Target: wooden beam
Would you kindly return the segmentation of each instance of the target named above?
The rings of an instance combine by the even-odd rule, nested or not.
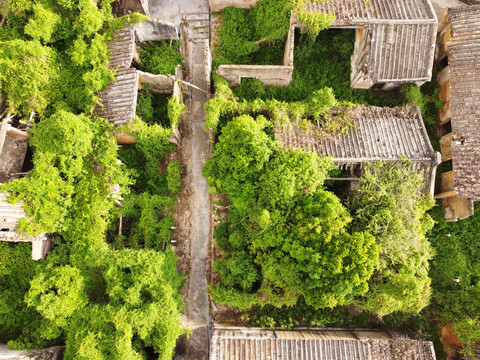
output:
[[[457,193],[453,190],[445,192],[435,195],[435,199],[440,199],[452,197],[457,196]]]

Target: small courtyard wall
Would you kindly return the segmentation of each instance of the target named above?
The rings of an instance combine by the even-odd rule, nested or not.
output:
[[[229,6],[234,6],[238,8],[242,8],[247,9],[251,6],[255,6],[258,1],[259,0],[211,0],[209,1],[210,5],[210,11],[213,12],[220,11]]]
[[[221,65],[217,70],[217,74],[223,76],[228,81],[230,86],[236,86],[240,84],[242,78],[258,78],[264,85],[268,86],[272,85],[278,87],[286,86],[292,81],[293,66],[274,65]]]

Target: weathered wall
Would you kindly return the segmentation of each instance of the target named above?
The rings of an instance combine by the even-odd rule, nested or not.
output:
[[[174,75],[163,75],[153,74],[141,71],[138,71],[139,75],[139,84],[138,89],[143,89],[145,83],[152,85],[155,92],[162,93],[172,93],[174,85],[175,77]]]
[[[370,80],[365,72],[366,67],[365,66],[368,62],[368,48],[367,46],[369,33],[365,29],[361,28],[355,30],[355,39],[354,52],[351,58],[351,65],[350,86],[355,89],[368,89],[373,86],[373,82]]]
[[[290,19],[290,26],[285,45],[284,60],[283,65],[288,66],[293,66],[294,62],[294,53],[295,31],[295,20],[293,16],[291,16]]]
[[[27,133],[12,127],[7,122],[3,121],[0,125],[0,182],[5,182],[11,180],[13,174],[21,172],[25,157],[28,145],[28,137]]]
[[[211,0],[209,1],[210,7],[210,11],[213,12],[220,11],[224,9],[225,7],[230,6],[234,6],[238,8],[242,8],[247,9],[251,6],[255,6],[258,1],[259,0]]]
[[[175,24],[171,23],[163,22],[159,20],[155,20],[140,22],[134,26],[136,38],[141,42],[148,41],[159,41],[167,39],[177,39],[177,29]]]
[[[253,78],[258,78],[266,86],[272,85],[277,87],[286,86],[289,84],[292,78],[293,66],[262,65],[220,65],[217,71],[217,74],[223,76],[228,81],[230,86],[236,86],[240,84],[242,77]]]
[[[441,71],[437,74],[437,79],[441,87],[441,90],[439,94],[439,99],[443,101],[444,103],[443,107],[438,111],[439,121],[440,125],[441,125],[451,120],[450,99],[450,69],[448,65]]]

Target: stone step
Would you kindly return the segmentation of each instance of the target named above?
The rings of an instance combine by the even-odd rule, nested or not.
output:
[[[186,24],[189,27],[209,27],[210,25],[210,21],[200,20],[197,20],[193,21],[187,21]]]
[[[199,13],[197,14],[193,13],[190,13],[186,14],[182,14],[182,17],[187,21],[205,20],[209,21],[210,19],[210,14],[208,13]]]

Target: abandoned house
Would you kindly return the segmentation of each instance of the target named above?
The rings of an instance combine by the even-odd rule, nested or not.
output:
[[[95,113],[103,117],[115,127],[129,123],[135,119],[138,91],[142,89],[146,83],[152,85],[152,91],[159,93],[173,93],[181,102],[182,96],[182,91],[176,79],[182,79],[181,73],[181,69],[177,67],[175,76],[171,75],[157,75],[146,73],[131,67],[134,59],[138,62],[140,61],[136,48],[136,40],[137,28],[141,29],[142,39],[149,36],[149,28],[141,23],[134,26],[127,24],[121,29],[115,32],[112,40],[108,44],[110,59],[109,68],[115,71],[115,80],[109,84],[107,88],[100,93],[100,102],[95,108]],[[121,133],[116,133],[115,135],[119,144],[128,144],[135,143],[135,139],[127,134]],[[178,141],[179,133],[175,127],[171,141],[175,143]],[[157,34],[159,40],[161,36]]]
[[[474,211],[473,201],[480,200],[480,4],[471,6],[449,9],[439,28],[439,33],[437,51],[438,80],[441,85],[440,99],[444,101],[444,106],[439,112],[438,132],[441,137],[441,145],[442,161],[451,161],[452,170],[441,174],[442,193],[437,194],[437,198],[442,199],[446,220],[453,220],[464,219],[472,215]]]
[[[413,83],[419,86],[431,80],[435,49],[435,43],[437,28],[437,19],[430,0],[369,0],[329,0],[318,2],[309,2],[307,11],[313,13],[333,13],[337,18],[329,28],[348,28],[355,29],[355,46],[351,61],[351,73],[350,84],[352,88],[367,89],[375,85],[385,90],[393,89],[404,83]],[[291,81],[293,70],[295,33],[295,29],[305,27],[297,22],[294,15],[291,16],[289,33],[286,40],[283,66],[237,65],[221,65],[216,72],[225,77],[232,86],[238,85],[242,77],[256,77],[266,85],[285,86]]]
[[[419,86],[426,82],[431,80],[434,57],[437,26],[437,19],[430,0],[405,0],[401,1],[393,0],[330,0],[319,2],[309,2],[308,11],[314,13],[333,13],[337,18],[329,28],[352,28],[356,30],[354,54],[351,59],[351,73],[350,84],[352,88],[367,89],[374,85],[381,86],[386,90],[397,87],[403,83],[413,83]]]
[[[440,154],[433,150],[418,107],[408,108],[396,108],[366,107],[359,106],[348,110],[342,111],[336,116],[347,117],[351,123],[346,132],[333,135],[322,135],[322,127],[311,124],[309,129],[295,124],[276,122],[275,127],[276,139],[282,143],[285,148],[298,148],[332,157],[333,163],[352,174],[360,175],[363,164],[367,162],[398,162],[405,158],[412,162],[412,169],[420,172],[425,182],[425,190],[433,196],[436,170],[437,166],[440,162]]]
[[[371,330],[325,329],[294,330],[296,331],[264,330],[256,328],[226,327],[216,326],[213,332],[210,345],[210,360],[248,359],[252,360],[263,359],[289,360],[293,359],[300,360],[347,360],[351,359],[368,360],[381,360],[385,359],[394,360],[435,360],[436,358],[432,342],[422,341],[411,339],[406,334],[393,331]]]
[[[22,170],[28,146],[28,135],[26,131],[19,130],[8,123],[8,118],[0,123],[0,183],[10,181],[20,174]],[[18,227],[18,221],[26,216],[26,214],[21,203],[13,204],[9,203],[4,195],[0,193],[0,241],[17,242],[32,242],[32,260],[38,260],[44,258],[52,245],[46,234],[42,234],[35,236],[27,236],[16,231]]]

